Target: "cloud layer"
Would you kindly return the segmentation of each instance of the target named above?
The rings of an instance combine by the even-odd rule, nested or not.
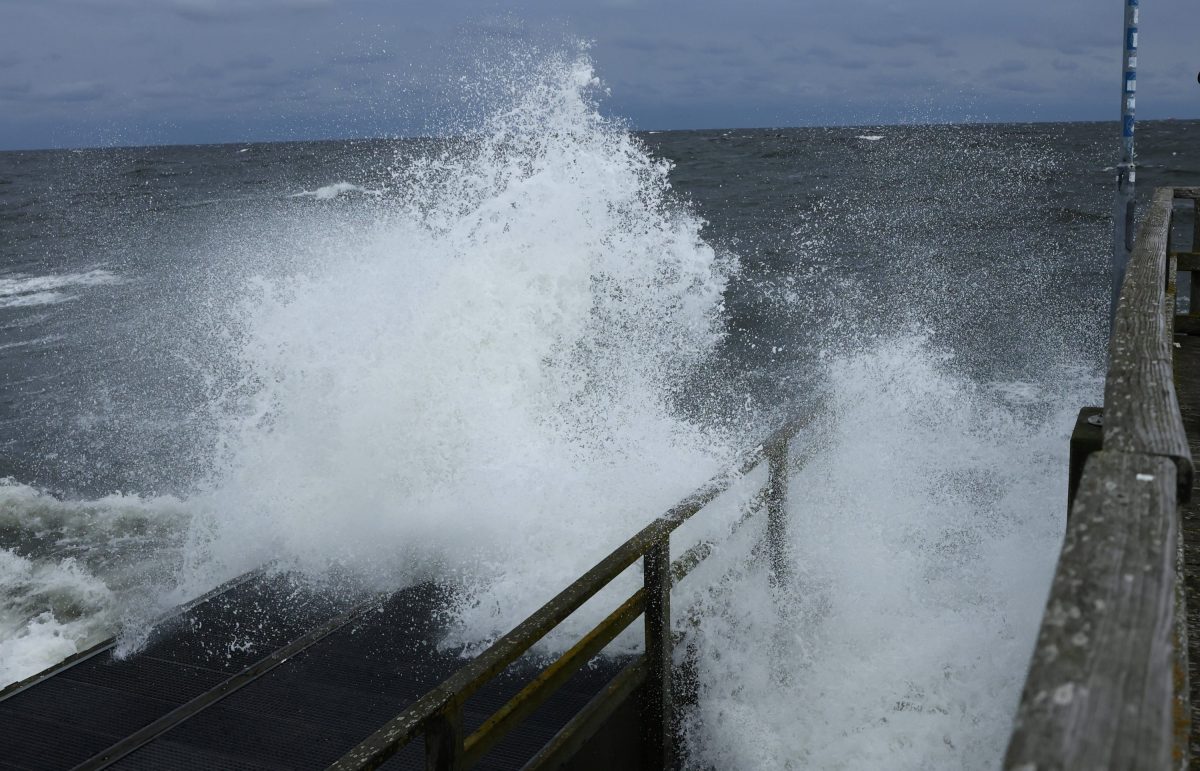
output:
[[[555,44],[572,37],[593,41],[593,57],[612,94],[607,107],[641,128],[761,126],[928,121],[1114,119],[1117,101],[1122,5],[1114,0],[1098,10],[1095,0],[964,2],[960,0],[854,0],[820,5],[783,0],[761,0],[752,4],[698,0],[616,0],[573,4],[540,0],[511,2],[503,13],[469,0],[416,4],[374,0],[42,0],[37,3],[0,0],[0,148],[411,134],[435,130],[461,103],[460,76],[486,79],[488,62],[501,60],[515,44]],[[1200,58],[1191,39],[1200,19],[1200,8],[1188,0],[1161,0],[1143,9],[1138,102],[1142,117],[1200,117],[1200,90],[1194,81]]]

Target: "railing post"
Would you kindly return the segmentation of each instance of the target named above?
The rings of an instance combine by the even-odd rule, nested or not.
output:
[[[645,628],[645,652],[647,671],[643,720],[646,764],[648,768],[670,769],[674,767],[674,740],[672,682],[672,664],[673,660],[670,609],[671,567],[670,558],[670,540],[668,535],[646,552],[643,559],[645,602],[644,616]]]
[[[461,705],[453,703],[429,719],[425,733],[425,771],[460,771],[463,767],[463,741],[464,737]]]
[[[1189,304],[1188,313],[1192,315],[1200,315],[1200,271],[1192,271],[1190,275]],[[1194,221],[1191,248],[1193,255],[1200,254],[1200,197],[1193,201]]]
[[[767,538],[770,557],[770,581],[772,586],[778,586],[786,581],[788,574],[786,513],[788,450],[789,440],[785,437],[766,449],[769,471],[767,498]]]
[[[1103,407],[1083,407],[1078,414],[1076,423],[1069,442],[1069,459],[1067,505],[1067,516],[1069,517],[1088,457],[1093,453],[1101,450],[1103,441]]]

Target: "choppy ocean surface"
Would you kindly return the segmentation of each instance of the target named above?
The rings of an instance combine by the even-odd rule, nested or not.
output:
[[[384,140],[0,153],[0,685],[21,679],[115,632],[134,650],[154,615],[268,559],[330,585],[396,587],[432,576],[461,589],[453,643],[469,650],[511,626],[788,413],[815,416],[799,440],[789,499],[794,580],[781,604],[746,544],[732,543],[682,587],[674,602],[700,614],[701,699],[685,718],[687,762],[698,768],[994,768],[1000,762],[1064,524],[1067,437],[1077,408],[1101,399],[1116,123],[734,130],[632,133],[599,114],[590,64],[566,56],[527,71],[478,133],[452,140]],[[1200,181],[1196,121],[1141,124],[1139,190]],[[546,643],[570,645],[582,619]]]

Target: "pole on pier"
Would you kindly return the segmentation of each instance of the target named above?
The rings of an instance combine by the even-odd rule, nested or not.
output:
[[[1139,0],[1125,0],[1121,102],[1121,129],[1122,133],[1121,158],[1117,168],[1117,189],[1113,208],[1114,220],[1112,276],[1112,291],[1110,309],[1110,325],[1115,318],[1117,304],[1133,244],[1134,232],[1133,224],[1135,207],[1134,196],[1136,175],[1134,150],[1137,52],[1139,12]]]

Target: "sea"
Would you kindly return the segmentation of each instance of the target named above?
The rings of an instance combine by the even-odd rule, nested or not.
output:
[[[790,449],[787,586],[773,588],[753,539],[728,538],[728,519],[761,479],[748,479],[672,542],[676,555],[704,533],[724,534],[723,546],[675,591],[676,620],[698,654],[698,699],[681,718],[687,768],[752,769],[999,768],[1064,528],[1068,437],[1078,409],[1101,402],[1109,306],[1112,201],[1119,139],[1117,122],[634,131],[604,107],[605,90],[586,55],[551,56],[514,74],[471,127],[425,138],[0,152],[0,686],[20,680],[114,634],[132,654],[163,612],[259,565],[293,572],[332,592],[378,591],[433,579],[454,588],[449,645],[476,652],[787,418],[808,420]],[[1200,181],[1200,121],[1140,123],[1137,192]],[[586,627],[586,618],[556,631],[539,650],[562,650]],[[617,589],[638,585],[636,566]]]

